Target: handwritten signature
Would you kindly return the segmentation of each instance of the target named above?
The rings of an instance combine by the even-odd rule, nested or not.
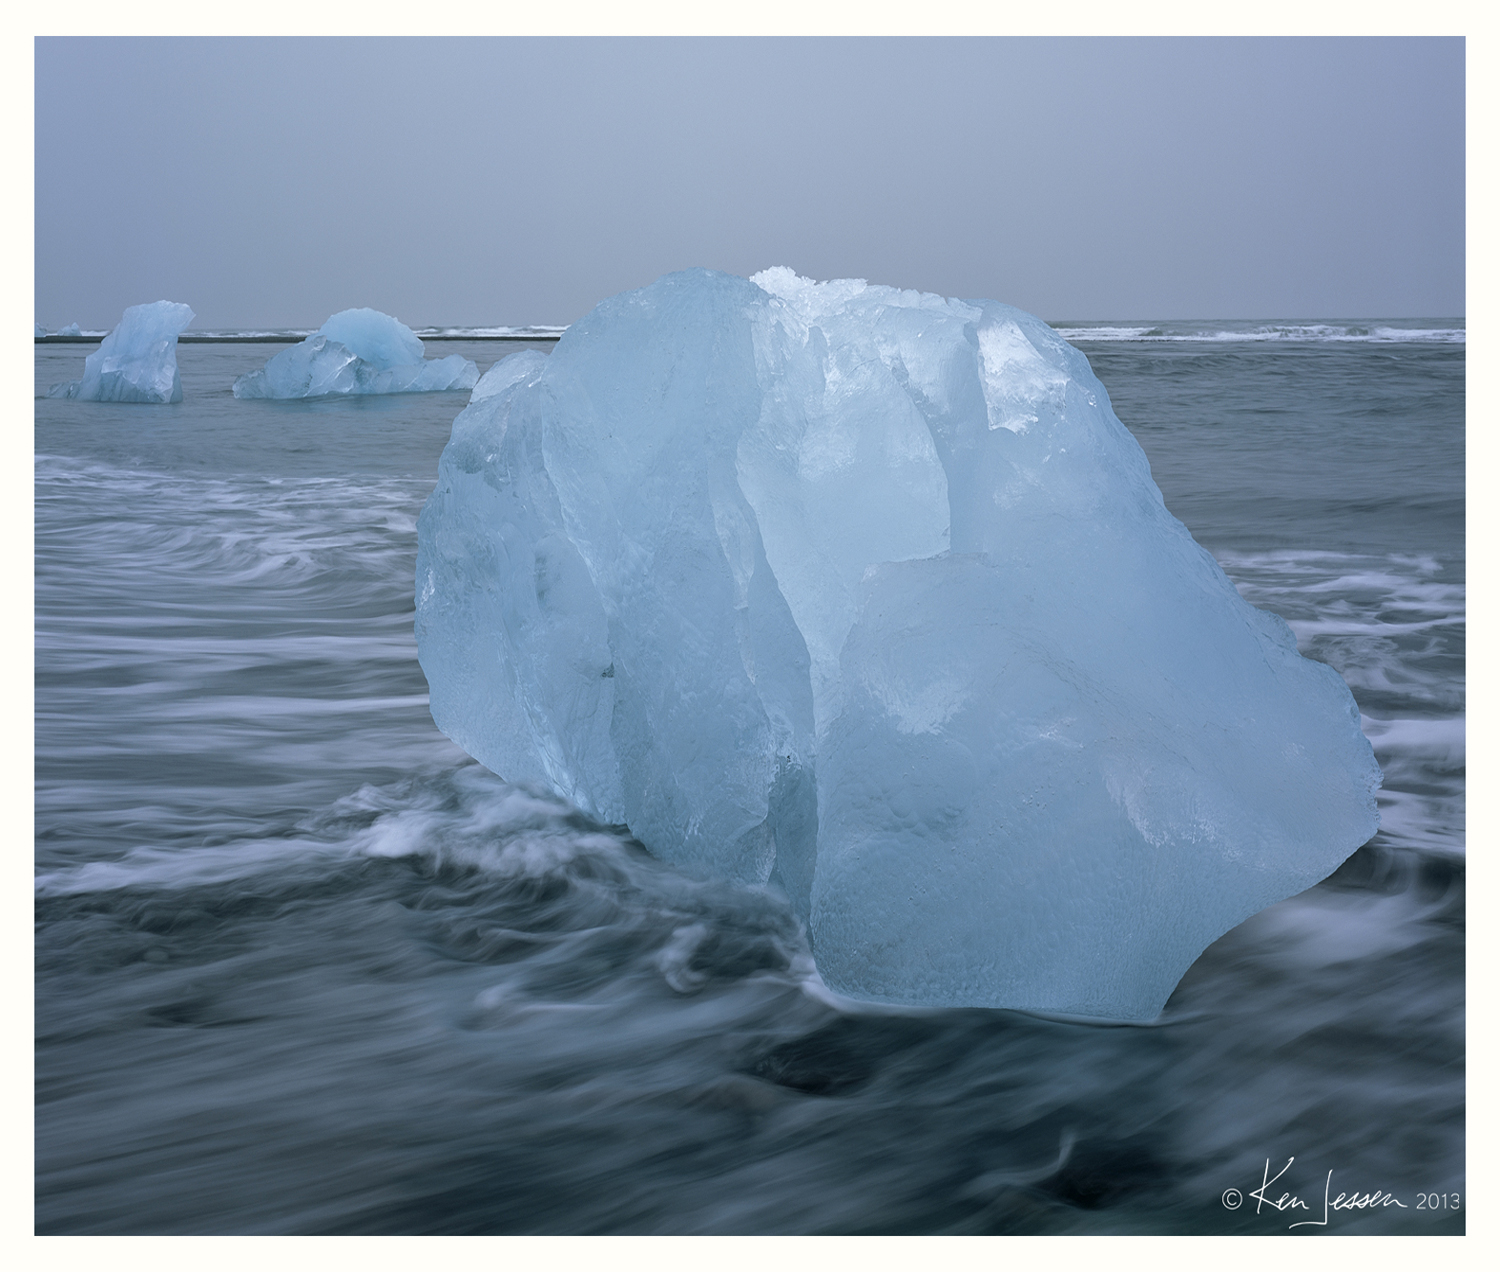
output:
[[[1379,1188],[1373,1193],[1341,1193],[1334,1197],[1334,1174],[1331,1170],[1323,1181],[1323,1218],[1302,1220],[1287,1225],[1287,1229],[1304,1229],[1308,1227],[1328,1227],[1328,1218],[1334,1211],[1374,1211],[1398,1205],[1404,1211],[1410,1207],[1395,1195]],[[1296,1157],[1287,1157],[1287,1164],[1272,1176],[1269,1156],[1258,1188],[1251,1188],[1250,1195],[1256,1204],[1256,1215],[1268,1208],[1278,1212],[1303,1211],[1313,1214],[1313,1207],[1294,1193],[1283,1192],[1279,1198],[1271,1195],[1272,1188],[1292,1167]],[[1224,1195],[1224,1207],[1239,1210],[1239,1190],[1231,1188]]]

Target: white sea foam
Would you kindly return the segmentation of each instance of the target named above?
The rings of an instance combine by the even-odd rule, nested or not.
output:
[[[514,326],[435,326],[410,328],[419,339],[452,341],[475,340],[554,341],[567,330],[566,326],[540,325]],[[317,328],[256,328],[194,329],[188,338],[195,343],[264,341],[274,343],[302,341],[317,333]],[[37,338],[61,336],[103,338],[105,331],[79,330],[76,325],[50,334],[37,323]]]
[[[39,898],[107,892],[134,888],[179,889],[220,884],[307,865],[311,861],[348,851],[338,846],[306,837],[240,841],[192,850],[141,845],[114,861],[95,861],[40,873],[34,877],[34,895]]]
[[[549,340],[556,339],[567,330],[567,326],[535,325],[519,326],[482,326],[466,327],[454,326],[414,328],[415,333],[424,340],[456,340],[475,339],[479,340],[508,339],[522,340],[526,339]]]
[[[1332,664],[1366,705],[1360,721],[1383,772],[1383,786],[1377,795],[1383,840],[1401,845],[1445,852],[1463,852],[1465,840],[1466,717],[1462,643],[1466,629],[1466,588],[1439,560],[1427,555],[1373,555],[1305,550],[1222,555],[1221,564],[1250,603],[1281,615],[1295,632],[1302,653]]]
[[[1438,907],[1409,890],[1392,895],[1324,888],[1313,890],[1268,909],[1246,921],[1239,935],[1258,944],[1267,960],[1292,968],[1326,967],[1398,952],[1421,943],[1428,937],[1422,921]]]
[[[1466,329],[1452,326],[1408,327],[1379,323],[1323,323],[1314,322],[1225,325],[1183,323],[1143,324],[1061,324],[1054,327],[1058,334],[1071,342],[1253,343],[1275,342],[1384,344],[1407,343],[1434,344],[1466,344]]]
[[[37,501],[86,500],[95,515],[70,534],[68,563],[76,552],[97,563],[134,559],[157,578],[287,587],[309,583],[326,572],[366,569],[375,574],[406,552],[414,531],[413,492],[423,484],[406,478],[303,477],[287,479],[190,478],[41,454],[35,460]],[[140,515],[145,507],[156,511],[154,520]]]
[[[1402,326],[1389,323],[1278,323],[1214,324],[1123,322],[1119,323],[1055,323],[1056,334],[1072,342],[1241,343],[1375,343],[1466,344],[1466,328],[1454,326]],[[555,341],[568,329],[566,325],[529,324],[521,325],[441,326],[411,328],[420,339],[453,341],[474,340]],[[316,328],[239,328],[194,330],[188,338],[195,342],[300,341],[316,333]],[[38,327],[38,338],[61,336],[100,338],[107,332],[77,329],[75,325],[51,334]]]

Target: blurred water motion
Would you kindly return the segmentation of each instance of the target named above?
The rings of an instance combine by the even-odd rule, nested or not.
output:
[[[467,759],[432,727],[411,635],[414,522],[463,394],[339,403],[234,403],[227,386],[271,352],[255,345],[182,348],[183,404],[150,408],[37,402],[36,1221],[39,1232],[1284,1232],[1292,1217],[1224,1203],[1295,1157],[1287,1183],[1315,1203],[1331,1169],[1335,1189],[1386,1190],[1406,1205],[1334,1214],[1329,1232],[1453,1232],[1464,1228],[1463,346],[1172,348],[1117,343],[1088,351],[1123,420],[1141,436],[1168,501],[1253,601],[1288,617],[1304,646],[1349,678],[1387,777],[1381,834],[1323,885],[1257,916],[1210,947],[1151,1026],[1046,1019],[1015,1012],[899,1010],[839,1000],[822,988],[798,925],[775,894],[688,878],[549,797],[508,786]],[[70,376],[81,352],[38,346],[38,390]],[[494,360],[494,348],[432,341],[428,352]],[[1460,1195],[1459,1208],[1417,1209],[1417,1194]]]

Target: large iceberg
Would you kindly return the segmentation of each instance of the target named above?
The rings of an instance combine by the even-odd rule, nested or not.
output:
[[[1086,359],[1037,318],[994,301],[966,302],[847,280],[815,284],[779,267],[750,279],[692,270],[607,301],[567,331],[552,354],[505,358],[457,418],[419,527],[416,633],[437,724],[503,778],[549,787],[683,868],[781,888],[805,923],[826,984],[853,997],[908,1004],[996,1006],[1127,1019],[1152,1018],[1202,949],[1251,914],[1322,879],[1375,832],[1378,770],[1347,686],[1330,667],[1303,659],[1285,622],[1251,607],[1164,505],[1141,448],[1116,418]]]
[[[315,334],[270,359],[264,368],[241,375],[232,386],[234,397],[284,399],[342,395],[383,394],[472,389],[478,378],[477,364],[456,354],[439,359],[426,359],[424,343],[407,326],[390,316],[368,308],[345,310],[330,317]]]
[[[128,308],[117,326],[102,340],[100,347],[86,358],[83,380],[54,385],[48,391],[47,397],[111,402],[174,403],[182,401],[182,388],[176,359],[177,337],[196,315],[188,305],[164,300]],[[76,323],[56,334],[79,334]]]

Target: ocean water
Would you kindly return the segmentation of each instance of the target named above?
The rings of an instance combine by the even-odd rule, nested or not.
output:
[[[487,773],[433,728],[412,634],[415,522],[464,393],[288,403],[234,401],[228,387],[280,345],[193,343],[179,349],[185,401],[168,407],[36,401],[36,1229],[45,1233],[1451,1233],[1464,1231],[1464,352],[1462,323],[1059,324],[1090,358],[1175,511],[1253,602],[1288,619],[1307,654],[1335,665],[1351,684],[1385,775],[1381,833],[1326,882],[1251,919],[1204,952],[1154,1024],[1122,1026],[1001,1011],[892,1009],[842,1001],[823,989],[798,926],[776,895],[693,879],[657,863],[625,834]],[[86,345],[38,344],[36,390],[80,375]],[[429,356],[459,352],[486,367],[517,344],[428,338]],[[1360,1208],[1323,1205],[1357,1192]]]

